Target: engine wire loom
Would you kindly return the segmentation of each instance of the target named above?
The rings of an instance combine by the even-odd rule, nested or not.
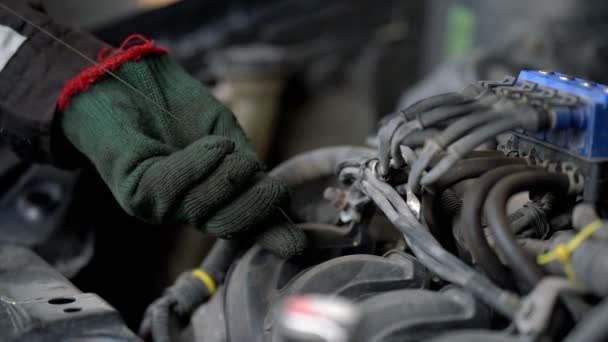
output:
[[[583,93],[569,93],[567,88],[526,76],[542,72],[522,72],[518,78],[509,77],[497,82],[477,82],[458,92],[437,95],[417,102],[384,122],[378,133],[378,151],[349,147],[324,148],[294,157],[270,172],[293,186],[307,187],[337,170],[337,180],[324,187],[323,198],[335,212],[328,218],[319,214],[323,205],[307,198],[299,201],[313,207],[298,216],[298,207],[287,211],[299,227],[306,230],[313,244],[303,257],[283,261],[253,246],[237,260],[213,297],[199,308],[205,315],[191,314],[197,325],[207,330],[219,324],[214,317],[222,317],[233,341],[270,341],[281,336],[301,342],[307,332],[320,337],[319,331],[308,330],[303,322],[313,316],[278,315],[275,325],[268,324],[269,317],[284,309],[290,298],[314,293],[320,305],[340,295],[360,323],[356,334],[345,334],[344,341],[353,342],[415,339],[425,341],[444,333],[472,329],[506,342],[525,340],[569,340],[584,330],[586,334],[603,334],[585,314],[604,307],[596,304],[608,294],[608,283],[603,275],[608,274],[608,239],[600,203],[605,190],[593,188],[603,180],[603,158],[595,159],[538,137],[585,134],[592,119],[581,125],[581,109],[591,112]],[[410,144],[408,138],[416,132],[426,133],[424,141]],[[441,308],[440,312],[426,313],[429,308]],[[448,311],[452,317],[449,326],[445,324]],[[318,222],[306,223],[313,216]]]
[[[535,203],[549,194],[566,199],[569,204],[556,206],[566,209],[598,182],[588,181],[590,165],[596,174],[603,174],[603,168],[596,163],[603,156],[597,142],[601,137],[593,123],[603,123],[597,116],[603,114],[607,103],[608,87],[560,74],[541,71],[522,71],[518,78],[508,77],[498,82],[479,82],[458,93],[447,93],[422,100],[401,111],[379,130],[379,160],[362,165],[363,169],[354,185],[370,198],[402,233],[408,245],[423,264],[442,279],[468,288],[475,296],[507,317],[519,316],[522,309],[518,304],[510,307],[507,303],[519,303],[519,297],[495,286],[494,282],[525,297],[538,295],[533,290],[541,284],[548,271],[541,266],[561,260],[564,273],[574,285],[583,288],[593,286],[578,279],[571,261],[572,254],[602,226],[599,220],[583,229],[566,243],[560,243],[551,249],[551,240],[555,238],[555,226],[548,222],[545,228],[532,234],[539,240],[525,241],[520,231],[513,231],[511,219],[506,210],[508,200],[518,192],[529,190],[532,201],[517,212],[526,217],[527,225],[543,216],[556,214],[554,205],[540,206]],[[480,268],[492,281],[463,263],[445,250],[454,244],[438,234],[429,225],[434,219],[420,216],[425,197],[439,194],[465,180],[472,181],[471,192],[481,192],[479,196],[465,193],[462,205],[454,206],[457,216],[454,235],[464,234],[465,238],[456,237],[460,256],[469,254],[469,263]],[[423,146],[402,146],[411,133],[426,128],[439,129],[439,133],[427,139]],[[476,289],[454,277],[452,272],[462,272],[477,278],[482,285]],[[539,327],[530,328],[530,322],[517,321],[521,332],[548,333]],[[501,136],[507,136],[508,144],[489,146],[483,151],[474,151],[488,141],[499,141]],[[514,137],[527,142],[527,152],[514,142]],[[543,153],[547,145],[558,152],[553,154]],[[560,137],[580,137],[571,142],[557,139]],[[483,218],[491,236],[484,233]],[[534,244],[533,254],[524,248]],[[394,178],[408,179],[400,184]],[[444,179],[453,177],[450,183]],[[557,154],[562,158],[551,158]],[[399,193],[394,189],[405,189]]]

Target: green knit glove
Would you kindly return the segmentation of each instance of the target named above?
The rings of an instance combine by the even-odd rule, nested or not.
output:
[[[279,207],[288,197],[288,191],[281,182],[265,175],[244,133],[229,110],[221,104],[197,81],[191,77],[176,63],[165,55],[144,57],[140,62],[128,62],[115,71],[117,75],[168,111],[164,111],[156,105],[114,78],[106,75],[85,91],[73,96],[69,105],[63,111],[61,126],[66,137],[78,150],[91,160],[121,206],[130,214],[151,223],[191,223],[206,233],[219,238],[254,237],[264,247],[283,258],[302,252],[305,245],[305,235],[282,217]]]

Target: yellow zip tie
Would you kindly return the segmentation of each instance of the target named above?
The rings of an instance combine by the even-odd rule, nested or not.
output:
[[[582,243],[596,232],[603,225],[603,221],[598,219],[589,224],[585,227],[571,240],[566,244],[559,244],[551,251],[537,256],[537,264],[543,265],[558,260],[562,262],[566,274],[569,279],[575,282],[579,282],[580,283],[571,264],[571,255]]]
[[[216,290],[216,286],[215,282],[212,278],[208,273],[201,269],[197,269],[193,271],[192,270],[192,275],[200,280],[207,288],[209,292],[209,295],[212,296]]]

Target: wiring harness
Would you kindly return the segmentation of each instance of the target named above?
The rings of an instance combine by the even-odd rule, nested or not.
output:
[[[602,341],[608,334],[608,325],[600,323],[608,314],[605,296],[608,292],[608,224],[602,218],[605,213],[604,175],[608,175],[598,128],[590,126],[604,122],[596,117],[608,104],[608,87],[563,75],[541,71],[523,71],[518,78],[509,77],[497,82],[478,82],[460,91],[427,98],[393,114],[383,121],[379,130],[377,150],[342,146],[308,152],[283,163],[270,173],[291,185],[308,187],[315,180],[331,178],[337,170],[340,187],[328,187],[323,195],[335,206],[337,221],[298,223],[313,243],[311,249],[293,263],[263,258],[279,280],[284,278],[284,288],[272,288],[261,303],[268,306],[265,318],[243,314],[252,330],[238,333],[247,336],[260,329],[252,320],[264,321],[262,341],[271,340],[271,326],[266,324],[274,318],[285,341],[309,341],[312,335],[329,342],[334,333],[344,337],[336,340],[354,342],[366,341],[362,336],[381,336],[383,329],[391,331],[390,340],[397,340],[399,328],[382,326],[383,317],[369,316],[371,312],[390,312],[392,300],[385,303],[377,293],[359,294],[360,289],[350,294],[354,303],[344,306],[331,297],[288,297],[300,293],[289,286],[312,279],[323,289],[324,278],[308,278],[307,272],[320,272],[343,262],[339,257],[352,254],[396,255],[424,269],[416,283],[425,289],[411,290],[409,299],[450,292],[455,288],[469,295],[490,318],[484,330],[461,336],[483,336],[501,341],[541,340]],[[171,341],[170,317],[187,320],[198,306],[206,302],[213,293],[206,279],[219,286],[237,251],[222,242],[217,245],[198,271],[186,273],[148,311],[142,327],[142,335],[152,335],[155,341]],[[385,247],[377,236],[381,220],[400,233]],[[263,293],[263,285],[235,284],[234,279],[228,289],[247,288],[257,295]],[[340,278],[330,280],[345,288],[359,276]],[[330,259],[310,271],[308,262],[328,255]],[[277,297],[308,306],[275,305]],[[333,330],[313,329],[307,322],[329,324]],[[353,323],[347,317],[356,317],[358,334],[342,326]],[[387,298],[403,291],[386,287]],[[240,272],[253,266],[244,262],[235,267]],[[372,305],[369,309],[356,304],[363,298]],[[206,312],[215,312],[212,305],[204,305]],[[266,312],[257,307],[252,309],[257,315]],[[255,248],[246,255],[257,256]],[[225,310],[232,301],[226,297]],[[433,331],[419,330],[422,336]],[[449,328],[434,325],[434,330]],[[219,311],[227,315],[236,311]]]
[[[608,264],[601,256],[608,251],[607,238],[601,238],[604,224],[594,209],[601,208],[600,190],[594,189],[600,183],[585,170],[604,170],[600,148],[591,148],[592,141],[602,138],[588,135],[599,130],[591,118],[605,106],[608,87],[561,74],[539,71],[523,71],[518,78],[508,77],[499,82],[478,82],[459,92],[442,94],[422,100],[392,115],[378,130],[378,159],[344,162],[339,178],[367,196],[402,234],[411,252],[434,274],[445,281],[463,287],[505,319],[514,329],[511,334],[523,334],[529,337],[573,340],[576,335],[587,336],[585,340],[601,340],[607,329],[593,324],[594,318],[575,319],[582,314],[571,310],[573,302],[590,306],[605,295],[608,278],[602,275]],[[422,145],[405,144],[413,133],[433,129]],[[528,200],[508,208],[516,195],[527,192]],[[552,301],[539,301],[538,296],[550,296],[542,288],[554,288]],[[583,143],[565,142],[561,136],[578,137]],[[586,222],[573,225],[573,209],[577,220]],[[578,295],[563,296],[573,288]],[[527,319],[522,319],[522,312],[528,310]],[[568,280],[551,281],[557,276]],[[591,295],[594,299],[590,300],[581,294]]]

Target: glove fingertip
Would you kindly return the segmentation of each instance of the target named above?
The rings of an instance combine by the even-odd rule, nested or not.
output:
[[[257,238],[257,243],[265,249],[282,258],[286,259],[303,253],[308,244],[307,238],[303,231],[290,224],[282,224],[273,226],[261,232]]]

